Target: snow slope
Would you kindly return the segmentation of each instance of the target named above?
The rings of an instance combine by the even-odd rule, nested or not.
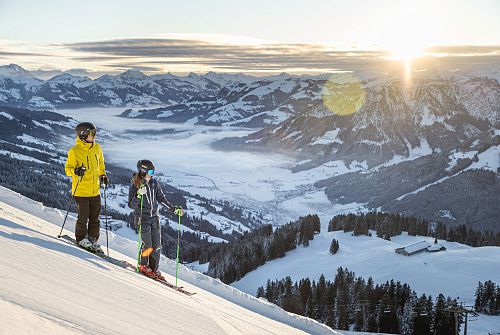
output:
[[[55,237],[59,232],[63,217],[62,213],[1,187],[0,191],[0,251],[3,255],[0,259],[0,283],[1,333],[46,334],[164,334],[338,334],[329,328],[312,320],[285,312],[276,306],[245,294],[218,281],[181,266],[180,279],[183,286],[190,291],[196,292],[196,296],[188,297],[129,271],[113,265]],[[133,262],[132,257],[135,253],[135,243],[110,233],[110,255]],[[169,282],[175,280],[171,275],[175,270],[175,262],[162,258],[161,268]],[[70,229],[74,228],[74,218],[69,217],[66,227]],[[105,234],[101,233],[101,243],[105,244]]]
[[[421,241],[426,241],[433,245],[434,239],[429,237],[403,235],[395,236],[389,241],[373,236],[351,236],[351,232],[345,233],[341,231],[327,232],[323,218],[322,232],[311,241],[309,247],[301,247],[286,253],[285,257],[270,261],[246,275],[239,281],[230,285],[250,294],[255,294],[259,286],[265,286],[268,279],[275,280],[290,276],[293,282],[308,277],[317,281],[322,273],[327,280],[333,280],[338,267],[345,267],[366,279],[371,276],[376,283],[383,283],[392,279],[407,283],[420,295],[424,293],[436,298],[439,293],[456,298],[467,305],[474,305],[474,294],[479,281],[483,282],[490,280],[500,284],[500,247],[470,247],[457,242],[438,241],[448,249],[444,252],[415,254],[409,257],[394,253],[396,248]],[[493,330],[500,331],[500,316],[492,317],[481,315],[478,321],[469,323],[469,334],[485,334]],[[338,239],[340,246],[339,252],[333,256],[328,252],[332,238]]]
[[[365,278],[372,277],[377,284],[393,279],[407,283],[419,294],[426,293],[435,297],[440,293],[454,297],[458,297],[469,304],[474,303],[474,294],[478,281],[492,280],[500,283],[500,247],[472,247],[457,243],[437,240],[448,249],[443,252],[418,254],[407,257],[395,253],[396,248],[425,240],[433,245],[434,239],[430,237],[402,235],[396,236],[389,241],[373,236],[351,236],[350,232],[335,231],[322,233],[315,236],[309,247],[300,247],[287,253],[285,257],[268,262],[231,285],[253,295],[259,286],[265,285],[267,279],[280,279],[290,275],[294,281],[307,277],[317,280],[323,273],[327,279],[333,280],[338,266],[346,268]],[[340,249],[336,255],[331,255],[328,250],[333,237],[339,241]]]

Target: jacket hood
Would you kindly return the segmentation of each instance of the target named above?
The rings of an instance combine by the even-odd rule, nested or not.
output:
[[[78,145],[80,147],[84,148],[88,150],[93,146],[95,142],[93,142],[89,143],[84,141],[78,137],[76,139],[76,145]]]

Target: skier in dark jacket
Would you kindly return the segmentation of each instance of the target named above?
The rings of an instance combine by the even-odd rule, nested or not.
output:
[[[161,252],[161,233],[159,213],[159,204],[161,204],[169,210],[177,215],[183,215],[183,209],[172,205],[165,196],[158,181],[153,178],[155,167],[153,162],[149,160],[141,160],[137,162],[137,168],[138,172],[134,174],[129,190],[129,199],[128,204],[131,209],[134,209],[134,221],[137,228],[140,224],[141,241],[139,270],[148,277],[157,278],[163,278],[159,269],[159,264]]]

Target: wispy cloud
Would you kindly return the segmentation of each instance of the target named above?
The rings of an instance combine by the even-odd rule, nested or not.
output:
[[[20,52],[4,51],[0,50],[0,57],[3,58],[20,56],[35,57],[46,57],[49,55],[37,53],[24,52]]]
[[[178,68],[195,70],[200,69],[218,71],[243,72],[270,72],[289,71],[316,72],[338,70],[384,70],[389,62],[388,58],[389,52],[382,50],[369,50],[365,49],[341,50],[321,44],[289,43],[251,43],[247,44],[225,43],[195,39],[169,38],[140,38],[138,39],[124,39],[79,43],[69,43],[60,45],[78,54],[74,61],[97,62],[106,62],[106,66],[112,69],[121,69],[134,68],[152,72],[173,71]],[[439,60],[439,67],[469,66],[473,56],[475,65],[489,65],[500,60],[500,46],[438,46],[427,49],[428,55],[447,57],[448,64],[443,59]],[[437,63],[430,57],[423,57],[418,63],[423,67],[431,67]]]
[[[426,52],[438,54],[443,54],[453,56],[483,56],[500,55],[500,45],[460,45],[458,46],[436,46],[428,48]]]
[[[130,69],[137,69],[151,74],[165,72],[181,73],[214,71],[219,72],[245,72],[253,74],[266,74],[279,72],[308,73],[328,72],[337,70],[348,71],[391,71],[399,67],[396,61],[389,59],[390,52],[376,48],[353,48],[349,50],[342,50],[325,44],[289,43],[235,39],[214,38],[204,36],[184,34],[185,36],[169,36],[157,38],[131,38],[71,43],[32,45],[18,43],[0,47],[0,58],[8,62],[15,62],[32,67],[55,68],[65,69],[85,67],[93,73],[115,73]],[[500,45],[465,46],[437,46],[426,49],[426,56],[412,62],[416,69],[469,69],[485,66],[498,68],[500,61]]]
[[[386,52],[367,50],[337,50],[320,44],[282,43],[253,44],[243,45],[219,43],[185,39],[153,38],[149,39],[127,39],[80,43],[72,43],[61,45],[80,55],[73,60],[96,62],[109,61],[108,66],[116,68],[131,67],[151,67],[155,64],[157,69],[182,66],[194,66],[226,71],[280,71],[294,69],[334,70],[352,65],[359,66],[368,66],[387,54]]]

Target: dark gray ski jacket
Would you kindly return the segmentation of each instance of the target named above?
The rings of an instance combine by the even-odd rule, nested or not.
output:
[[[159,205],[160,203],[168,209],[168,210],[173,212],[175,210],[175,206],[170,203],[164,194],[159,183],[155,178],[151,178],[149,181],[144,184],[146,188],[147,193],[143,196],[142,213],[143,217],[146,216],[153,217],[159,215]],[[133,182],[132,182],[129,188],[128,206],[134,210],[134,215],[140,216],[140,212],[141,200],[137,197],[137,193],[138,189]]]

